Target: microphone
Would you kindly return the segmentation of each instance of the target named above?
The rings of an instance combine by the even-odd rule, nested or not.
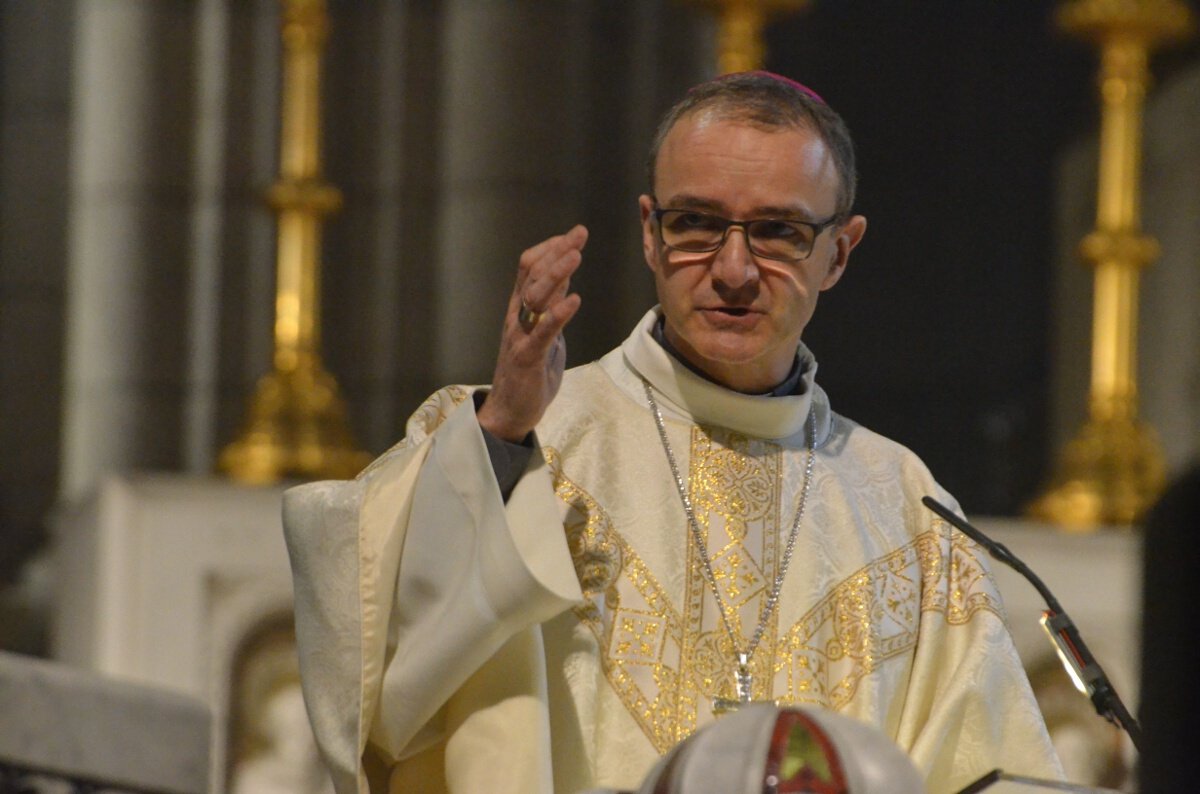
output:
[[[984,548],[992,557],[1017,571],[1035,587],[1049,608],[1039,621],[1055,646],[1059,656],[1077,688],[1090,698],[1098,714],[1126,731],[1138,751],[1142,752],[1142,737],[1141,728],[1120,699],[1107,676],[1081,637],[1076,626],[1044,583],[1004,545],[993,540],[933,498],[926,496],[921,499],[924,505]]]

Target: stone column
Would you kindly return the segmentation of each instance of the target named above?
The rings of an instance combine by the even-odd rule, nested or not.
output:
[[[0,406],[0,545],[0,648],[36,650],[38,631],[4,611],[3,587],[15,577],[19,565],[43,540],[41,517],[55,499],[59,467],[59,425],[61,413],[66,244],[63,232],[67,215],[71,75],[70,70],[74,10],[72,0],[6,0],[0,4],[0,198]]]
[[[581,363],[618,343],[653,300],[648,272],[642,265],[636,199],[642,188],[641,165],[658,113],[712,68],[711,29],[707,17],[668,2],[498,3],[452,0],[446,4],[443,28],[440,205],[437,221],[435,367],[441,382],[478,382],[490,379],[501,322],[522,250],[581,221],[592,231],[583,267],[572,286],[580,289],[585,305],[568,330],[569,364]],[[673,27],[662,24],[664,14],[672,14]]]
[[[486,382],[491,377],[501,320],[510,294],[520,251],[550,235],[567,229],[578,218],[581,102],[584,31],[575,5],[526,2],[481,3],[476,0],[450,0],[446,3],[442,60],[443,108],[443,156],[438,234],[435,368],[443,382]]]
[[[81,495],[106,471],[134,467],[170,468],[179,466],[188,318],[191,160],[194,63],[193,3],[174,0],[78,0],[76,26],[67,275],[67,321],[61,489],[67,499]]]
[[[1162,245],[1161,259],[1145,274],[1142,292],[1143,331],[1138,342],[1141,367],[1141,399],[1144,416],[1158,432],[1169,471],[1172,477],[1200,458],[1200,222],[1200,116],[1200,65],[1195,64],[1164,81],[1148,103],[1146,115],[1145,192],[1143,207],[1146,228]]]
[[[183,424],[183,455],[185,469],[195,472],[211,470],[215,458],[219,348],[222,243],[225,211],[224,198],[227,131],[224,121],[227,112],[230,74],[229,10],[225,0],[198,0],[196,4],[197,28],[196,108],[193,169],[195,193],[191,223],[191,240],[189,286],[187,389],[185,397]]]
[[[429,173],[436,162],[436,150],[422,134],[436,113],[436,68],[438,8],[434,3],[379,2],[331,5],[328,47],[325,63],[325,174],[346,198],[343,211],[330,217],[325,233],[327,254],[322,265],[323,359],[344,390],[352,427],[366,447],[377,452],[393,445],[408,413],[430,390],[424,385],[400,398],[397,389],[405,376],[429,362],[429,350],[414,350],[420,343],[417,333],[429,333],[420,315],[428,304],[428,281],[415,274],[432,269],[428,247],[433,207],[428,199]],[[411,216],[405,209],[409,194],[424,189]]]

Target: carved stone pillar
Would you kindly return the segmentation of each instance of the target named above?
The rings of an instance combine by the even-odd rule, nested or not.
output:
[[[133,466],[162,467],[177,465],[181,455],[181,400],[186,374],[187,272],[189,242],[194,45],[192,7],[188,4],[138,2],[134,0],[82,0],[77,4],[69,219],[68,228],[66,371],[61,485],[64,497],[76,497],[92,485],[101,472]]]
[[[443,164],[436,281],[437,368],[443,382],[490,380],[499,327],[513,284],[519,252],[549,235],[564,230],[578,220],[579,188],[577,159],[580,155],[582,75],[585,30],[570,4],[480,3],[473,0],[452,0],[446,4],[442,60],[443,108]]]

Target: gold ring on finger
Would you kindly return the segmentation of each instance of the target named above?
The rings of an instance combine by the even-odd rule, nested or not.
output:
[[[518,315],[518,321],[522,328],[527,333],[532,332],[542,317],[542,312],[535,311],[527,305],[522,297],[520,308]]]

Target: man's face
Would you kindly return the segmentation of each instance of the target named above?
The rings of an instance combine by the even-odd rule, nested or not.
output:
[[[686,359],[719,382],[742,392],[765,392],[781,382],[790,371],[801,334],[813,314],[819,292],[834,286],[844,271],[849,253],[865,233],[865,219],[859,216],[821,231],[808,258],[798,262],[772,260],[751,255],[743,229],[732,227],[719,251],[701,254],[674,251],[663,246],[653,214],[655,200],[645,194],[639,198],[645,259],[655,275],[658,297],[664,313],[666,338]],[[657,161],[655,190],[659,209],[690,209],[734,220],[779,219],[823,222],[836,211],[838,177],[833,160],[823,141],[808,129],[765,129],[699,111],[679,120],[664,139]]]

